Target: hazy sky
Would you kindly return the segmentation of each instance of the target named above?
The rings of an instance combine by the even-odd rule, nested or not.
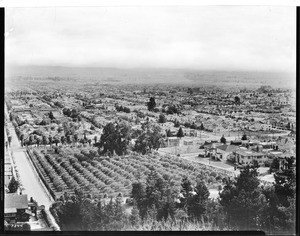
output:
[[[5,54],[7,64],[24,65],[88,66],[111,67],[158,67],[229,70],[275,70],[294,72],[296,65],[296,7],[230,6],[186,6],[148,7],[91,7],[81,8],[71,7],[41,8],[5,8],[6,22]]]

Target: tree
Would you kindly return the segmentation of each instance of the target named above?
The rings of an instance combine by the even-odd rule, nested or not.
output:
[[[34,141],[34,136],[31,134],[29,137],[29,144],[32,145],[33,145],[35,140]]]
[[[172,137],[173,136],[170,129],[169,128],[166,132],[167,137]]]
[[[88,140],[89,145],[91,145],[92,141],[93,140],[89,139]]]
[[[48,117],[47,119],[43,119],[40,123],[40,125],[49,125],[50,123]]]
[[[244,133],[241,139],[242,140],[247,140],[248,139],[246,134]]]
[[[123,111],[127,113],[130,113],[131,112],[130,108],[126,107],[124,107]]]
[[[190,216],[195,217],[195,218],[200,219],[201,216],[205,214],[207,206],[208,200],[208,198],[210,194],[204,182],[202,181],[198,181],[196,186],[194,190],[196,194],[192,197],[190,205],[188,211]]]
[[[53,140],[52,136],[48,136],[50,137],[48,138],[50,146],[52,146]]]
[[[253,167],[255,168],[259,168],[259,164],[257,160],[253,160]]]
[[[204,130],[205,129],[203,123],[201,123],[200,128],[200,130]]]
[[[223,136],[225,135],[223,135],[220,140],[221,143],[226,144],[226,138]]]
[[[55,143],[56,147],[60,141],[58,137],[55,136],[53,142]]]
[[[177,133],[177,137],[181,138],[184,137],[184,133],[183,132],[182,127],[180,127]]]
[[[224,187],[222,192],[220,192],[220,202],[223,207],[226,214],[227,222],[228,225],[239,230],[257,230],[261,228],[257,223],[262,221],[262,210],[266,205],[266,201],[261,189],[259,186],[260,180],[256,177],[258,176],[257,169],[246,166],[241,172],[239,176],[235,180],[229,179],[226,180],[226,184]]]
[[[192,129],[197,129],[197,127],[195,123],[196,122],[193,122],[190,127]]]
[[[270,166],[270,173],[275,172],[273,171],[278,171],[280,166],[280,163],[279,158],[274,158],[272,161],[271,165]]]
[[[296,196],[295,185],[296,184],[292,183],[292,191],[288,190],[287,194],[286,199],[281,195],[284,194],[284,188],[283,191],[278,191],[279,189],[276,190],[278,184],[282,187],[282,179],[280,182],[276,182],[273,186],[265,186],[263,189],[263,193],[267,201],[267,205],[263,208],[262,212],[263,216],[262,219],[263,219],[261,223],[264,230],[270,234],[287,234],[291,235],[295,233],[295,212],[296,214],[295,200]]]
[[[131,211],[130,217],[129,217],[131,225],[134,226],[138,226],[140,224],[140,220],[139,211],[137,207],[135,206],[134,205]]]
[[[192,190],[193,190],[191,181],[190,180],[187,176],[184,176],[181,183],[181,188],[179,198],[179,208],[183,208],[187,213],[189,208],[190,202],[192,195]]]
[[[71,135],[67,135],[66,138],[67,143],[70,144],[72,143],[72,140]]]
[[[141,135],[139,135],[135,143],[133,150],[143,154],[143,155],[154,150],[158,150],[160,147],[163,141],[163,136],[161,132],[161,128],[158,125],[149,123],[144,126],[143,127],[143,131]]]
[[[177,120],[175,120],[174,123],[174,127],[178,127],[176,128],[180,127],[180,122]]]
[[[206,212],[207,205],[209,194],[209,192],[204,182],[199,179],[197,181],[196,187],[194,188],[190,180],[187,176],[184,176],[181,183],[181,188],[179,196],[179,200],[178,207],[186,212],[191,219],[195,218],[199,220],[202,215]]]
[[[142,205],[143,209],[139,209],[141,213],[142,219],[146,217],[146,218],[150,218],[156,220],[160,220],[164,219],[165,221],[169,216],[170,218],[174,217],[175,211],[175,205],[174,200],[175,196],[174,192],[174,184],[172,181],[168,181],[164,179],[152,168],[147,177],[146,182],[145,197]]]
[[[179,107],[175,105],[171,105],[169,106],[168,107],[168,108],[166,112],[168,114],[179,114],[180,112]]]
[[[19,187],[19,182],[16,180],[15,179],[13,176],[8,185],[9,193],[13,193],[17,192],[17,191]]]
[[[293,166],[294,158],[286,158],[285,161],[287,162],[284,169],[284,167],[283,167],[278,171],[274,174],[275,182],[274,186],[275,188],[275,194],[276,194],[278,198],[278,202],[279,206],[288,207],[289,207],[289,198],[293,198],[295,193],[296,179],[295,171]]]
[[[98,137],[96,136],[94,136],[94,142],[96,145]]]
[[[62,144],[65,144],[66,140],[65,136],[61,136],[60,140]]]
[[[55,118],[52,111],[50,111],[49,116],[49,117],[51,120],[55,119]]]
[[[42,138],[39,136],[37,136],[36,141],[38,148],[39,146],[42,142]]]
[[[127,122],[123,121],[119,123],[109,123],[104,127],[103,132],[100,139],[100,147],[104,149],[103,150],[102,153],[106,153],[108,152],[111,154],[123,155],[127,152],[129,145],[131,129],[131,127]]]
[[[164,114],[161,113],[159,116],[159,118],[158,122],[161,123],[165,123],[166,122],[166,118]]]
[[[144,216],[147,210],[147,208],[144,204],[145,194],[145,187],[143,183],[139,182],[134,182],[133,184],[132,182],[132,186],[131,197],[132,197],[134,201],[134,205],[138,208],[140,216]]]
[[[76,132],[74,135],[74,140],[77,145],[78,139],[78,134]]]
[[[31,227],[30,224],[26,223],[25,222],[22,226],[22,230],[25,231],[31,231]]]
[[[238,104],[240,104],[240,98],[238,96],[235,96],[234,100],[235,98],[235,103]]]
[[[154,97],[150,97],[149,102],[148,101],[147,106],[149,111],[153,111],[156,106],[155,98]]]
[[[43,136],[43,140],[42,141],[45,149],[46,146],[49,142],[48,138],[45,136]]]

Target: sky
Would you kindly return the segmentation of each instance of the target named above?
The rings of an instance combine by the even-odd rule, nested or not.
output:
[[[275,6],[271,7],[261,6],[167,6],[115,7],[89,7],[5,8],[5,60],[7,65],[35,65],[96,67],[139,68],[176,68],[206,70],[245,70],[295,72],[296,66],[296,8],[292,7]]]

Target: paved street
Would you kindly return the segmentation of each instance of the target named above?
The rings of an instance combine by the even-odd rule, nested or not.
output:
[[[24,189],[22,192],[23,194],[27,194],[29,199],[32,197],[37,201],[39,205],[45,205],[47,210],[52,203],[53,202],[49,198],[45,191],[46,191],[40,182],[39,178],[33,167],[26,156],[25,149],[21,147],[16,134],[14,128],[10,122],[8,122],[8,127],[10,134],[12,138],[11,146],[9,147],[9,151],[12,151],[16,165],[16,168],[19,173],[21,182]]]

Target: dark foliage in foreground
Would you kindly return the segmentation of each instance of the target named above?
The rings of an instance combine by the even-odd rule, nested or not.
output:
[[[225,185],[220,193],[220,197],[216,200],[210,199],[208,190],[200,174],[194,183],[187,177],[183,177],[179,188],[168,175],[161,175],[153,169],[149,172],[145,182],[139,181],[132,184],[131,196],[133,200],[133,208],[130,215],[125,213],[121,196],[114,199],[96,199],[77,190],[74,196],[65,195],[50,208],[62,230],[189,230],[261,230],[271,234],[293,234],[295,227],[295,174],[291,160],[282,170],[275,173],[275,185],[262,186],[257,176],[257,168],[246,166],[238,177],[225,179]]]

